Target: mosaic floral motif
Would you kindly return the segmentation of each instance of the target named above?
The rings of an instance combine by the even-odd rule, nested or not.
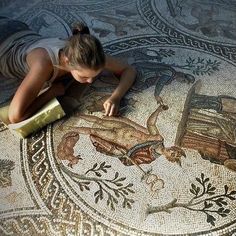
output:
[[[149,70],[154,67],[158,70],[159,69],[160,70],[165,68],[163,64],[160,62],[162,62],[164,58],[173,57],[177,54],[174,50],[169,50],[162,48],[164,49],[144,48],[146,49],[139,50],[135,50],[133,54],[134,61],[132,64],[137,67],[138,70],[143,69],[149,69]],[[206,74],[210,75],[215,72],[219,70],[220,62],[216,60],[212,61],[211,59],[206,60],[205,58],[199,58],[201,57],[195,58],[189,57],[188,59],[187,57],[185,64],[183,65],[174,64],[166,65],[166,67],[171,66],[175,68],[178,69],[183,69],[191,72],[195,75],[202,75]],[[185,77],[190,81],[188,82],[192,82],[192,79]],[[162,74],[162,71],[158,73]],[[173,68],[171,69],[174,70]],[[174,74],[177,72],[173,73]]]
[[[190,57],[186,59],[185,64],[178,64],[174,63],[170,64],[165,63],[163,59],[176,56],[176,52],[173,50],[149,48],[143,49],[138,49],[129,54],[129,56],[134,61],[130,63],[138,70],[138,78],[135,83],[131,89],[133,93],[143,91],[151,86],[155,85],[155,89],[154,96],[159,96],[164,86],[169,85],[172,81],[176,80],[182,83],[194,83],[195,79],[195,76],[202,75],[211,75],[219,70],[220,62],[216,60],[207,59],[198,57],[199,58],[194,58]],[[109,79],[105,80],[102,76],[101,78],[99,78],[100,83],[105,85],[105,87],[101,87],[97,83],[93,86],[94,90],[102,91],[104,90],[106,91],[114,86]],[[181,71],[188,71],[193,74],[186,73]]]

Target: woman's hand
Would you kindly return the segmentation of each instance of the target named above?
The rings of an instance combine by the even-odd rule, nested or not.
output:
[[[119,115],[118,113],[119,109],[119,105],[122,98],[123,98],[134,82],[136,77],[136,72],[135,68],[112,57],[106,55],[106,61],[105,70],[107,70],[111,72],[115,75],[119,77],[119,82],[117,86],[112,93],[111,97],[107,99],[103,105],[105,109],[105,115],[111,116],[115,116]]]
[[[105,110],[105,115],[108,116],[114,116],[118,115],[119,111],[120,99],[116,98],[113,98],[112,96],[108,98],[103,104],[103,106]]]

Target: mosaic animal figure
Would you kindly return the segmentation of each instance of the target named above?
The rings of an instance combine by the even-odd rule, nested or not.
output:
[[[68,165],[69,167],[73,167],[73,165],[77,164],[80,159],[80,155],[74,156],[74,152],[73,148],[79,139],[79,134],[76,132],[68,132],[70,133],[66,133],[62,138],[61,141],[57,147],[57,156],[59,160],[65,160],[69,161]]]

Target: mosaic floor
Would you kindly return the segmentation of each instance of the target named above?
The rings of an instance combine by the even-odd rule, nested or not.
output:
[[[71,34],[72,22],[83,21],[91,28],[91,32],[101,40],[107,53],[128,61],[138,69],[137,81],[122,102],[120,118],[103,118],[102,103],[117,83],[117,79],[108,74],[103,76],[87,89],[82,99],[78,100],[76,90],[67,92],[67,102],[77,107],[76,112],[24,140],[20,140],[14,136],[1,124],[0,131],[0,235],[79,235],[83,236],[112,235],[236,235],[236,65],[236,1],[232,0],[72,0],[0,0],[0,15],[12,17],[26,22],[35,30],[45,36],[65,38]]]

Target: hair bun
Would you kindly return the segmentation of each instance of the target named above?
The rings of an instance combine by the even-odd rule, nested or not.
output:
[[[90,30],[89,30],[88,26],[81,22],[78,22],[74,24],[72,28],[72,33],[73,35],[84,34],[90,34]]]

